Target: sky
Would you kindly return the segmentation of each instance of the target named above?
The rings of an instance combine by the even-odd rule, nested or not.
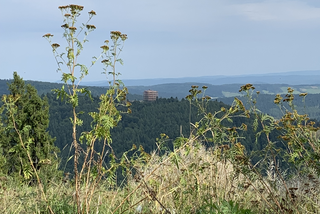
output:
[[[104,41],[110,37],[110,31],[116,30],[129,35],[120,56],[124,62],[124,66],[118,65],[116,70],[122,74],[121,79],[171,78],[205,76],[274,73],[305,70],[320,70],[320,0],[133,0],[93,0],[89,1],[81,0],[75,2],[63,0],[50,1],[46,0],[13,0],[7,1],[1,0],[0,5],[0,79],[10,79],[14,70],[26,80],[34,80],[55,82],[61,80],[61,73],[57,72],[57,66],[48,41],[41,37],[47,33],[54,34],[52,41],[59,43],[63,48],[64,42],[62,36],[63,31],[61,27],[63,19],[58,6],[72,4],[84,5],[84,9],[79,20],[85,22],[89,11],[94,10],[98,14],[89,22],[98,28],[88,36],[89,42],[85,44],[83,52],[79,60],[86,65],[90,65],[92,56],[98,56]],[[101,74],[103,68],[98,65],[91,68],[88,75],[83,81],[96,81],[109,78]]]

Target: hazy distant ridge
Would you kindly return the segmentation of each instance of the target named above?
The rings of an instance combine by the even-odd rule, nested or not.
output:
[[[259,84],[287,84],[291,85],[312,84],[316,84],[320,83],[320,70],[315,71],[297,71],[277,73],[259,74],[240,75],[234,76],[210,76],[194,77],[172,78],[166,78],[144,79],[124,79],[123,81],[126,86],[149,86],[161,84],[174,83],[179,83],[196,82],[210,84],[214,85],[233,84],[244,84],[248,83]],[[84,82],[83,85],[98,86],[108,86],[107,81],[96,81],[92,82]]]

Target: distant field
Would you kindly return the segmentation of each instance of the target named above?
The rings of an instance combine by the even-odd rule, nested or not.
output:
[[[305,87],[304,85],[304,88],[300,88],[301,91],[306,92],[312,94],[319,94],[320,92],[320,88],[317,86],[309,86]]]
[[[294,89],[293,95],[294,94],[306,93],[311,94],[320,94],[320,87],[316,86],[301,86],[303,87],[295,86],[290,87]],[[276,88],[275,89],[274,87],[272,91],[261,88],[261,90],[260,90],[262,94],[267,94],[271,95],[280,94],[287,94],[287,90],[288,86],[284,86]],[[222,91],[223,96],[226,97],[233,97],[242,95],[240,93],[236,93],[233,91]],[[258,91],[257,89],[256,91]]]
[[[262,90],[262,93],[265,94],[275,94],[266,90]]]
[[[236,93],[232,92],[222,91],[222,93],[224,96],[225,97],[230,97],[241,96],[241,94],[240,93]]]

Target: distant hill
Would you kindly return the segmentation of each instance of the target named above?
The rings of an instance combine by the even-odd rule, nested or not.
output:
[[[40,95],[44,94],[51,93],[52,89],[57,89],[61,88],[63,84],[61,83],[54,83],[48,82],[34,81],[26,80],[25,82],[26,84],[30,84],[35,87],[38,91],[39,96]],[[80,86],[83,87],[85,87],[89,89],[91,92],[93,96],[99,96],[104,93],[106,93],[106,87],[85,86],[84,86]],[[0,78],[0,96],[3,94],[7,94],[9,93],[8,88],[8,84],[10,84],[11,80],[1,80]],[[128,95],[128,99],[131,100],[141,100],[143,99],[142,95],[139,95],[131,93]]]
[[[179,83],[196,82],[206,84],[218,85],[229,84],[244,84],[248,83],[257,84],[281,84],[298,85],[305,84],[307,85],[312,84],[316,84],[320,83],[320,70],[318,71],[297,71],[276,73],[262,74],[254,74],[242,75],[226,76],[219,75],[196,77],[170,78],[141,79],[124,79],[123,81],[126,86],[149,86],[161,84],[174,83]],[[92,86],[101,86],[103,87],[107,85],[107,81],[97,81],[93,82],[84,82],[81,84]]]
[[[128,86],[129,91],[134,94],[141,94],[142,96],[144,90],[148,90],[149,89],[158,91],[159,97],[165,98],[176,97],[180,99],[186,97],[189,93],[191,85],[198,85],[200,89],[205,84],[208,88],[205,93],[207,95],[212,97],[213,99],[227,97],[241,96],[244,94],[239,93],[240,86],[244,84],[235,84],[215,85],[192,82],[188,83],[176,83],[164,84],[149,86]],[[254,84],[256,91],[260,91],[262,95],[263,94],[268,94],[272,95],[277,94],[287,94],[287,88],[290,87],[294,89],[295,94],[305,93],[306,92],[310,94],[320,94],[320,84],[308,85],[299,85],[277,84]]]
[[[206,95],[210,96],[214,99],[227,97],[242,96],[243,94],[239,93],[240,86],[244,84],[237,83],[235,84],[230,84],[216,85],[198,82],[189,82],[185,83],[173,83],[161,84],[149,86],[128,86],[129,93],[128,100],[142,100],[143,91],[150,89],[158,91],[159,97],[165,98],[176,97],[180,99],[185,98],[189,93],[191,85],[198,85],[200,89],[204,85],[208,86],[208,89],[206,91]],[[287,88],[290,87],[294,89],[296,94],[302,93],[306,92],[310,94],[320,94],[320,81],[316,84],[306,84],[302,85],[286,84],[254,84],[256,91],[260,91],[262,95],[263,94],[268,94],[273,95],[278,93],[280,94],[284,94],[287,92]],[[61,88],[62,84],[60,83],[55,83],[35,81],[26,81],[26,83],[33,85],[37,89],[39,94],[45,94],[51,92],[51,90],[57,88]],[[88,86],[81,86],[91,89],[92,95],[97,96],[101,94],[106,92],[106,87]],[[7,84],[12,80],[0,80],[0,94],[8,94]],[[245,83],[251,83],[250,81]]]

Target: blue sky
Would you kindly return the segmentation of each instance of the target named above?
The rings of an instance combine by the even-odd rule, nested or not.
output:
[[[93,56],[98,56],[104,40],[109,38],[110,31],[118,30],[129,35],[121,57],[124,61],[124,66],[118,65],[117,70],[122,73],[122,79],[161,78],[191,77],[196,76],[229,75],[256,74],[306,70],[320,70],[320,0],[133,0],[119,0],[115,1],[103,0],[80,1],[73,2],[62,0],[49,1],[39,0],[11,0],[0,2],[0,79],[12,78],[13,71],[17,71],[24,79],[47,81],[55,81],[60,80],[62,74],[56,72],[57,67],[48,42],[41,36],[47,33],[55,35],[52,40],[62,45],[62,18],[61,13],[58,9],[59,5],[76,4],[83,5],[84,9],[81,20],[85,21],[90,10],[96,11],[97,15],[91,21],[97,28],[89,36],[81,58],[82,62],[89,65]],[[96,66],[91,69],[86,81],[101,80],[105,78],[101,73],[103,68]]]

